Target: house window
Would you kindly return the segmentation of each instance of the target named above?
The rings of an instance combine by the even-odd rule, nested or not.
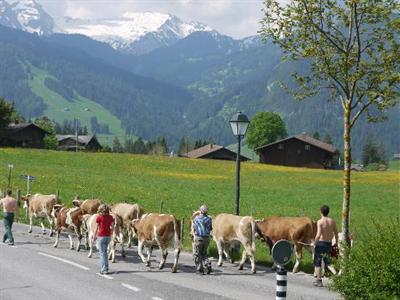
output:
[[[305,145],[305,150],[310,150],[310,145]]]
[[[284,149],[284,145],[281,143],[282,144],[278,144],[278,148],[279,150],[283,150]]]

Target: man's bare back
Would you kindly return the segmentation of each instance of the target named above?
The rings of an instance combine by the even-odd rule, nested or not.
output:
[[[328,217],[322,216],[320,220],[318,220],[317,225],[318,232],[317,235],[319,237],[318,241],[332,242],[333,237],[336,236],[337,239],[337,230],[336,223],[333,219]]]

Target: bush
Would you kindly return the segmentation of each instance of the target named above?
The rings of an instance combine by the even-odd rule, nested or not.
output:
[[[383,224],[374,223],[373,230],[360,236],[360,240],[355,241],[355,245],[351,251],[349,258],[342,259],[340,263],[343,273],[333,277],[332,288],[336,290],[346,299],[400,299],[400,253],[399,249],[400,241],[400,222],[398,218],[396,220]]]

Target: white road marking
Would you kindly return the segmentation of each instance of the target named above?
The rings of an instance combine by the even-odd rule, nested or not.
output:
[[[63,262],[74,266],[81,269],[86,270],[90,270],[89,268],[74,262],[55,256],[40,252],[37,253],[40,255],[45,256],[53,259],[58,260]]]
[[[120,284],[124,287],[129,289],[135,292],[139,292],[141,289],[131,285],[124,283]]]
[[[106,274],[96,273],[98,275],[105,278],[110,280],[114,279],[114,278]]]
[[[161,298],[157,297],[153,297],[150,299],[155,300],[164,300]]]

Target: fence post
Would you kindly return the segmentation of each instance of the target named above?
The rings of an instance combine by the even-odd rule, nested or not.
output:
[[[59,201],[60,197],[59,199],[60,192],[59,189],[57,189],[56,196],[56,202],[59,203],[60,199]]]
[[[162,214],[163,209],[163,205],[164,203],[162,199],[160,202],[160,214]]]
[[[286,299],[287,285],[287,272],[285,268],[278,266],[276,276],[276,300],[284,300]]]

